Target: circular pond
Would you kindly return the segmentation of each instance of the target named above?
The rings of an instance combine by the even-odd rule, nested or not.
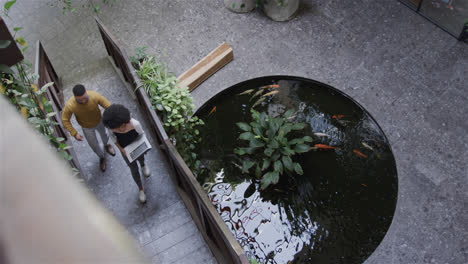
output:
[[[206,123],[200,130],[202,142],[195,151],[204,169],[197,177],[228,227],[244,249],[248,257],[262,263],[362,263],[377,247],[385,235],[392,221],[397,199],[397,174],[395,162],[389,143],[380,127],[365,109],[348,96],[333,87],[309,79],[287,76],[270,76],[249,80],[235,85],[214,96],[195,113]],[[283,140],[283,135],[273,144],[273,133],[265,122],[275,121],[278,126],[275,131],[291,130]],[[253,132],[262,125],[266,126],[265,135],[261,136]],[[283,145],[291,143],[298,143],[289,149]],[[252,108],[257,114],[252,116]]]

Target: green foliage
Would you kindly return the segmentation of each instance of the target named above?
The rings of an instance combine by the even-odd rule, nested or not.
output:
[[[3,10],[3,14],[6,16],[8,16],[9,11],[12,6],[16,3],[16,0],[11,0],[13,1],[7,1],[4,5]]]
[[[48,2],[48,5],[61,9],[63,14],[69,13],[73,13],[80,9],[81,8],[85,8],[91,10],[95,13],[97,14],[101,13],[101,8],[100,4],[95,3],[95,1],[91,0],[84,1],[72,0],[53,0]],[[118,0],[101,0],[100,2],[105,5],[112,5],[118,2],[116,1]]]
[[[240,9],[245,8],[245,3],[243,3],[239,5],[240,7]],[[236,7],[236,3],[233,3],[232,6],[233,9],[237,8]]]
[[[307,143],[312,142],[312,138],[308,136],[297,138],[292,138],[287,136],[291,131],[298,130],[302,130],[306,125],[302,123],[294,123],[289,121],[293,115],[293,111],[289,110],[282,116],[276,118],[264,112],[260,113],[252,109],[251,111],[253,121],[248,124],[241,122],[235,124],[243,131],[239,136],[240,140],[246,141],[247,145],[234,149],[234,153],[243,157],[242,172],[251,174],[261,180],[261,189],[266,189],[269,185],[278,183],[280,176],[286,172],[289,174],[294,173],[303,174],[302,168],[299,163],[294,162],[291,157],[298,153],[308,152],[311,148]],[[255,172],[249,172],[251,168],[255,168]]]
[[[270,1],[273,2],[278,6],[287,6],[288,4],[288,0],[256,0],[256,5],[258,6],[265,5],[270,3]]]
[[[144,59],[148,57],[148,55],[146,51],[147,47],[145,46],[141,47],[137,47],[135,50],[135,56],[130,56],[130,60],[134,68],[137,69],[139,68],[139,63],[143,61]]]
[[[33,73],[32,64],[28,61],[24,60],[16,64],[14,69],[2,64],[0,67],[0,93],[9,99],[12,104],[16,107],[23,117],[31,123],[49,142],[60,154],[65,160],[69,161],[73,158],[66,150],[72,147],[64,143],[65,139],[54,135],[54,126],[60,124],[52,119],[56,114],[53,110],[51,104],[44,95],[49,87],[54,83],[48,83],[39,89],[36,84],[39,76]],[[28,47],[26,42],[23,37],[16,37],[15,41],[24,47],[22,50],[23,54]],[[12,42],[2,40],[0,43],[0,49],[7,48]],[[4,6],[6,13],[16,1],[9,1]],[[14,28],[15,36],[18,31],[22,29],[21,27]]]
[[[249,259],[249,263],[252,264],[263,264],[263,263],[258,261],[258,260],[253,257]]]
[[[186,163],[193,171],[198,173],[200,170],[200,162],[197,155],[194,150],[201,140],[198,128],[200,125],[204,125],[204,122],[196,117],[192,117],[194,108],[193,100],[187,87],[178,87],[176,78],[174,74],[169,72],[165,64],[158,63],[154,57],[148,56],[143,61],[138,63],[138,67],[137,73],[142,82],[142,87],[144,88],[150,99],[153,107],[158,113],[164,123],[164,127],[174,144]]]
[[[64,143],[65,139],[63,138],[54,136],[54,126],[59,124],[51,118],[57,114],[52,109],[51,103],[47,100],[44,94],[53,83],[48,83],[39,89],[34,83],[37,79],[38,76],[31,74],[31,65],[27,62],[23,61],[15,64],[16,70],[13,74],[7,73],[1,73],[0,92],[9,99],[12,104],[16,106],[21,115],[39,131],[60,154],[67,161],[72,159],[71,155],[66,150],[72,147]]]

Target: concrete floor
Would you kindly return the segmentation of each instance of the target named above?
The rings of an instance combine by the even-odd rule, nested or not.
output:
[[[167,54],[163,58],[175,74],[182,73],[224,41],[233,47],[235,59],[192,92],[198,107],[219,91],[243,80],[261,76],[278,74],[302,76],[329,84],[352,96],[374,116],[390,140],[397,163],[399,178],[399,194],[394,220],[384,240],[366,263],[445,263],[468,264],[468,122],[465,115],[468,109],[468,47],[395,0],[361,0],[349,1],[325,0],[303,1],[298,17],[286,23],[272,22],[257,11],[246,14],[235,14],[225,9],[221,1],[197,1],[177,0],[171,1],[130,0],[104,7],[99,17],[130,53],[137,47],[148,46],[149,54]],[[131,103],[129,98],[106,58],[106,52],[92,17],[93,13],[87,10],[63,16],[59,10],[48,7],[45,1],[24,0],[17,3],[11,13],[12,19],[6,21],[10,28],[24,26],[23,33],[29,43],[40,38],[58,73],[63,78],[67,91],[78,81],[107,95],[113,102]],[[198,245],[180,259],[174,259],[176,249],[164,248],[163,243],[155,242],[161,237],[148,221],[167,221],[172,213],[177,216],[187,214],[167,176],[167,165],[158,151],[154,149],[151,164],[158,170],[145,182],[152,190],[147,208],[139,208],[136,199],[136,190],[129,176],[118,169],[123,163],[119,156],[111,158],[112,168],[101,177],[97,169],[97,160],[87,154],[90,164],[86,169],[92,176],[88,182],[103,202],[135,236],[149,251],[156,262],[180,262],[202,263],[214,261],[199,235],[192,238],[195,242],[186,237],[173,245]],[[90,151],[85,144],[77,144],[77,151],[86,153]],[[169,186],[169,192],[162,195],[162,184]],[[189,221],[184,224],[193,231],[193,223]],[[197,260],[189,256],[200,253]],[[131,112],[139,114],[134,105]],[[144,216],[138,216],[132,217],[142,211]],[[26,56],[31,57],[32,48]]]

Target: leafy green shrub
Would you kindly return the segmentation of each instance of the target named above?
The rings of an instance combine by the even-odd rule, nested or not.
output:
[[[144,59],[148,57],[148,55],[146,51],[147,47],[145,46],[141,47],[137,47],[135,50],[135,54],[134,56],[130,56],[130,60],[132,65],[135,69],[138,69],[139,65],[139,63],[143,61]]]
[[[49,87],[53,85],[52,81],[39,89],[36,84],[39,77],[33,72],[31,63],[27,60],[23,60],[10,67],[4,64],[0,64],[0,94],[8,99],[17,109],[26,120],[36,128],[38,132],[42,134],[48,140],[50,144],[65,160],[69,161],[73,158],[66,150],[72,147],[65,144],[65,138],[54,135],[54,126],[60,124],[52,119],[58,114],[53,111],[52,105],[44,95]],[[17,32],[23,28],[17,27],[13,29],[15,33],[13,37],[18,44],[25,47],[20,51],[24,53],[28,47],[26,42],[23,37],[16,37]],[[0,49],[4,49],[13,44],[8,40],[0,40]],[[4,4],[4,12],[8,12],[10,8],[16,1],[12,0]],[[76,172],[78,170],[71,168]]]
[[[237,155],[244,157],[242,161],[242,173],[249,173],[249,170],[255,167],[254,177],[261,179],[261,189],[266,189],[269,185],[278,183],[280,176],[285,172],[289,174],[294,172],[301,175],[304,173],[299,163],[293,162],[291,157],[297,153],[303,153],[310,150],[310,146],[305,143],[314,141],[310,136],[292,139],[287,135],[294,130],[301,130],[305,127],[305,123],[293,123],[289,121],[293,116],[293,110],[288,110],[283,116],[275,117],[268,115],[264,112],[260,113],[252,109],[251,111],[253,121],[249,124],[241,122],[235,124],[244,132],[240,134],[239,139],[247,142],[248,146],[236,148],[234,151]]]
[[[250,258],[249,261],[250,264],[263,264],[263,263],[258,261],[258,260],[254,258]]]
[[[194,172],[198,172],[200,168],[200,162],[197,158],[197,154],[193,152],[197,145],[201,140],[197,127],[205,123],[197,117],[192,117],[194,108],[193,100],[187,87],[178,87],[176,78],[174,74],[169,72],[165,64],[158,63],[154,57],[148,56],[143,61],[138,63],[138,68],[137,73],[142,82],[142,86],[148,95],[154,108],[162,119],[164,127],[174,144],[186,163]]]
[[[26,61],[21,61],[15,65],[16,71],[11,70],[12,73],[0,73],[0,93],[7,97],[11,103],[15,106],[24,118],[36,128],[38,132],[42,134],[63,158],[68,161],[73,158],[66,150],[72,147],[64,143],[65,138],[54,136],[54,126],[60,124],[52,119],[57,113],[53,111],[51,104],[44,95],[49,87],[53,85],[52,81],[39,89],[34,83],[37,79],[36,75],[31,73],[31,65]]]

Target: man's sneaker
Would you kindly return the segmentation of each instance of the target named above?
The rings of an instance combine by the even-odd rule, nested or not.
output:
[[[148,165],[147,167],[146,165],[142,167],[142,171],[144,176],[147,177],[151,176],[150,175],[150,171],[148,167]]]
[[[140,190],[139,193],[139,200],[141,203],[145,203],[146,201],[146,196],[143,190]]]

